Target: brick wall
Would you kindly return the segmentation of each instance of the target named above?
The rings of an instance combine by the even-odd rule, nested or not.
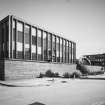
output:
[[[50,69],[51,71],[55,72],[59,72],[60,76],[61,75],[65,72],[69,72],[70,73],[74,71],[75,69],[76,71],[76,65],[74,64],[61,64],[47,63],[37,62],[27,61],[23,61],[9,60],[5,60],[5,78],[6,80],[15,79],[21,79],[34,78],[38,76],[40,72],[43,73],[48,70]]]

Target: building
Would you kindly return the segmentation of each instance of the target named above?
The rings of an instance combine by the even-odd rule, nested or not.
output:
[[[0,21],[0,79],[5,80],[11,79],[30,78],[36,77],[36,75],[40,72],[42,72],[48,69],[52,69],[55,71],[59,70],[59,68],[61,73],[64,68],[66,72],[71,70],[69,69],[73,67],[75,70],[75,65],[74,65],[76,58],[76,43],[74,42],[59,36],[53,33],[43,29],[35,25],[33,25],[27,22],[22,19],[15,17],[17,16],[10,15]]]
[[[88,58],[90,60],[91,64],[92,65],[97,66],[101,66],[105,67],[105,53],[101,54],[97,54],[91,55],[84,55],[84,57]]]

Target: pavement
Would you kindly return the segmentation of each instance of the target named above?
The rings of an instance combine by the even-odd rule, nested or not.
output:
[[[61,81],[65,79],[61,78],[35,78],[37,79],[32,79],[18,80],[12,80],[4,81],[0,81],[0,85],[11,87],[30,87],[45,86],[49,86],[56,81],[56,82],[60,80]],[[88,79],[93,80],[91,79],[98,80],[105,80],[105,74],[100,74],[102,75],[96,75],[86,76],[79,79]]]
[[[18,80],[12,80],[4,81],[0,81],[0,85],[12,87],[31,87],[44,86],[48,86],[52,84],[53,80],[52,78],[35,78],[37,79],[32,79]]]

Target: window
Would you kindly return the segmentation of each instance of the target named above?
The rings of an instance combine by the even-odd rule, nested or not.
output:
[[[57,62],[60,62],[60,38],[58,37],[56,37],[56,54]]]
[[[65,49],[66,42],[67,41],[63,40],[63,62],[65,62],[65,55],[66,47]]]
[[[76,56],[76,45],[77,44],[73,43],[73,62],[75,62]]]
[[[38,60],[41,61],[42,59],[42,31],[40,30],[38,30],[38,39],[37,37],[38,41],[37,39],[38,43]]]
[[[1,55],[0,53],[1,58],[6,57],[4,58],[8,58],[8,49],[9,51],[8,46],[8,21],[5,21],[7,22],[1,23],[1,36],[0,34],[1,39],[0,40],[1,40],[0,51]]]
[[[44,56],[44,61],[47,61],[47,33],[45,32],[43,32],[43,44]]]
[[[69,59],[69,42],[67,40],[66,45],[66,63],[70,62],[69,61],[68,57]]]
[[[56,62],[56,41],[55,43],[56,39],[56,38],[53,34],[52,37],[52,61],[55,62]]]
[[[49,32],[48,35],[48,60],[51,61],[52,61],[52,42],[51,44],[52,40],[52,36]]]
[[[71,54],[72,63],[73,61],[73,43],[71,44],[71,48],[72,52],[71,50],[72,56]]]
[[[25,59],[30,59],[30,27],[27,25],[25,25]]]
[[[32,26],[32,44],[31,48],[32,50],[32,59],[35,60],[36,60],[36,49],[37,41],[36,32],[36,28],[33,28]]]
[[[20,59],[24,58],[23,57],[23,24],[19,22],[17,22],[17,40],[16,44],[17,46],[17,50],[16,48],[17,53],[16,57]]]
[[[71,58],[72,53],[71,50],[72,52],[71,47],[71,42],[69,42],[69,61],[71,64],[72,58],[71,60],[72,56]]]
[[[60,38],[60,61],[63,62],[62,55],[63,54],[62,51],[62,38]]]
[[[13,20],[13,34],[12,38],[13,36],[12,42],[12,46],[13,54],[13,58],[16,58],[16,20]]]

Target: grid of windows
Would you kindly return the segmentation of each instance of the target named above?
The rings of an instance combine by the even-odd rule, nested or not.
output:
[[[4,22],[0,25],[0,33],[2,33],[2,35],[0,37],[0,57],[1,57],[5,56],[6,58],[11,57],[15,59],[16,59],[35,60],[51,62],[66,63],[72,63],[75,61],[76,57],[76,44],[73,42],[63,38],[44,30],[29,24],[21,20],[14,17],[12,17],[8,24],[8,20]],[[10,45],[8,48],[9,43],[9,39],[10,37]],[[9,54],[8,52],[12,53],[10,55],[9,57],[8,54]],[[7,33],[9,33],[10,30],[10,34]],[[10,46],[12,47],[10,48],[9,48]],[[9,28],[9,31],[8,30]]]

